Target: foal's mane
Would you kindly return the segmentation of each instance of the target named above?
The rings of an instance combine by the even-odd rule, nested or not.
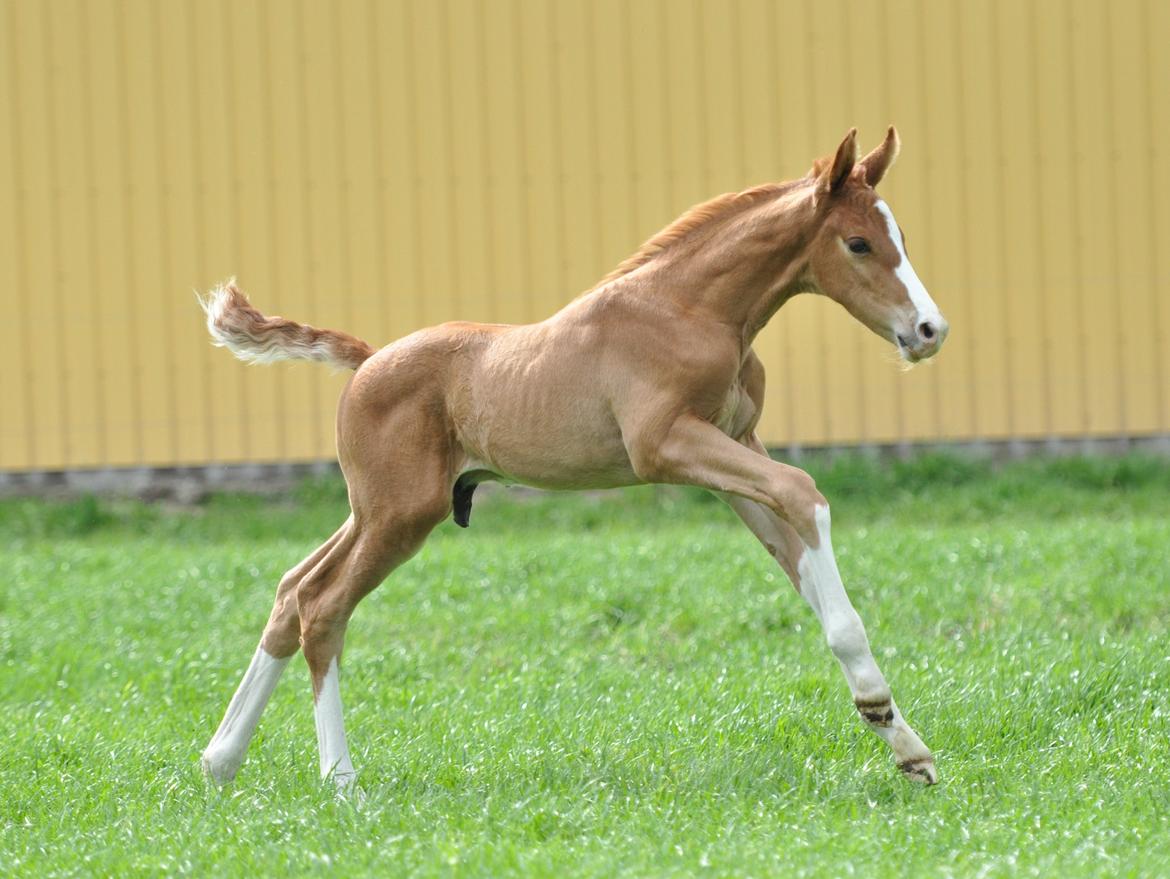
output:
[[[693,206],[672,222],[649,239],[634,253],[623,261],[594,285],[596,289],[634,271],[650,262],[674,244],[680,241],[697,229],[718,217],[722,217],[733,209],[745,209],[769,197],[780,194],[800,184],[803,180],[784,183],[769,183],[756,186],[742,191],[725,193]]]

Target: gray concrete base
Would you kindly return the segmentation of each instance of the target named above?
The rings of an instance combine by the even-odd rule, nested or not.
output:
[[[336,461],[317,462],[224,464],[188,467],[144,468],[113,468],[61,471],[0,472],[0,497],[36,496],[41,497],[69,497],[83,495],[138,498],[145,500],[166,500],[184,504],[199,503],[211,492],[239,492],[269,495],[286,493],[307,477],[341,475]]]
[[[340,475],[335,461],[230,464],[157,468],[114,468],[62,471],[0,472],[0,497],[67,497],[90,494],[95,495],[171,501],[184,504],[199,503],[208,493],[228,491],[276,495],[289,491],[307,477]],[[884,459],[907,459],[930,453],[958,454],[984,460],[1004,461],[1039,456],[1089,456],[1108,457],[1134,453],[1170,457],[1170,435],[1139,437],[1108,437],[939,443],[906,443],[824,447],[790,446],[774,447],[772,453],[777,459],[794,463],[849,454],[859,454]]]
[[[991,440],[978,441],[844,445],[826,447],[796,446],[779,446],[771,448],[773,456],[781,460],[797,463],[802,459],[857,454],[883,459],[909,459],[925,454],[954,454],[981,460],[1006,461],[1037,457],[1116,457],[1132,453],[1170,458],[1170,434],[1138,437],[1097,437]]]

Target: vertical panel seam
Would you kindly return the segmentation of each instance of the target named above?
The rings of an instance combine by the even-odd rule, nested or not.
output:
[[[535,313],[533,275],[534,250],[532,241],[533,229],[531,214],[532,182],[531,159],[528,141],[529,121],[527,117],[528,109],[522,85],[523,79],[520,58],[520,47],[524,45],[519,9],[516,4],[511,4],[511,25],[516,49],[512,54],[511,72],[516,111],[517,138],[520,169],[520,180],[522,241],[521,276],[525,320],[533,321],[539,318]]]
[[[272,74],[272,53],[269,29],[266,25],[271,16],[269,0],[261,0],[258,14],[260,21],[259,48],[260,79],[264,109],[261,125],[263,144],[263,153],[267,167],[265,199],[268,229],[267,239],[268,246],[269,277],[274,288],[278,293],[283,290],[282,262],[278,253],[277,232],[280,222],[277,206],[276,147]],[[278,376],[273,387],[278,454],[282,460],[288,458],[288,435],[282,424],[287,410],[286,382]]]
[[[739,60],[733,67],[733,80],[735,91],[735,130],[738,188],[742,189],[756,182],[747,180],[746,112],[746,89],[744,85],[744,73],[742,60],[746,56],[742,44],[742,0],[732,0],[730,16],[732,21],[732,39],[733,51]]]
[[[560,52],[561,42],[556,17],[558,0],[552,0],[548,5],[548,38],[552,54],[551,74],[552,78],[551,90],[554,113],[550,114],[553,152],[555,157],[554,180],[554,209],[555,237],[558,254],[557,264],[563,296],[569,295],[569,267],[565,199],[566,173],[563,154],[564,142],[560,114],[555,111],[562,98],[563,85],[560,75]]]
[[[951,3],[952,37],[954,42],[957,76],[955,102],[957,106],[957,123],[956,130],[958,142],[956,161],[959,168],[958,196],[964,245],[959,248],[959,268],[965,287],[965,316],[969,319],[973,313],[973,303],[976,291],[971,266],[969,232],[971,225],[971,201],[968,174],[969,163],[967,114],[968,110],[967,90],[969,82],[966,70],[964,47],[959,11],[956,4]],[[967,436],[977,435],[979,394],[977,346],[974,333],[970,331],[970,320],[968,320],[967,344],[969,369],[967,378],[969,387]]]
[[[623,105],[626,128],[626,148],[629,178],[625,181],[628,201],[627,215],[629,219],[629,247],[635,247],[643,229],[640,225],[638,187],[641,177],[638,164],[638,132],[637,119],[634,108],[634,56],[630,10],[632,4],[626,2],[621,5],[623,25],[621,29],[623,40],[623,59],[625,95]]]
[[[1008,437],[1016,437],[1016,408],[1015,389],[1019,378],[1014,365],[1013,325],[1007,288],[1007,254],[1006,159],[1004,152],[1004,136],[1006,131],[999,33],[1001,19],[998,2],[993,2],[988,11],[991,35],[992,96],[996,115],[994,173],[998,220],[996,224],[995,259],[998,271],[998,292],[1001,303],[1001,317],[1007,324],[1000,329],[1006,339],[1003,395],[1006,418],[1005,431]]]
[[[375,269],[377,280],[375,295],[379,341],[389,338],[392,332],[389,318],[390,276],[388,250],[386,246],[387,230],[386,203],[389,193],[389,184],[385,169],[385,117],[381,97],[383,74],[379,60],[377,14],[380,5],[378,0],[368,0],[366,7],[366,28],[371,104],[370,109],[373,134],[371,180],[374,184],[373,215],[374,228],[372,234],[375,252]]]
[[[300,152],[302,177],[300,184],[302,206],[303,258],[305,262],[305,273],[304,282],[308,309],[311,314],[316,314],[316,284],[317,274],[313,252],[312,192],[313,186],[309,146],[307,87],[305,72],[307,64],[304,0],[293,4],[295,10],[295,38],[298,100],[299,106],[299,138],[301,142]],[[315,420],[321,409],[320,384],[315,381],[307,381],[311,417]],[[310,435],[315,437],[313,455],[320,457],[318,432],[314,429]]]
[[[1140,24],[1144,38],[1141,43],[1144,91],[1145,118],[1147,126],[1146,137],[1147,166],[1152,172],[1159,167],[1154,128],[1155,108],[1153,79],[1153,54],[1152,45],[1155,35],[1150,23],[1149,0],[1143,0],[1140,6]],[[1163,351],[1163,323],[1166,306],[1158,288],[1159,246],[1152,246],[1148,249],[1149,269],[1148,282],[1152,286],[1154,309],[1154,320],[1153,345],[1155,352]],[[1167,376],[1160,371],[1155,363],[1154,372],[1157,384],[1156,397],[1158,430],[1166,431],[1170,426],[1167,422]],[[1151,242],[1161,242],[1158,198],[1151,197],[1147,200],[1149,213],[1147,220]]]
[[[242,200],[240,196],[242,185],[241,160],[237,117],[239,108],[236,94],[239,82],[233,42],[233,0],[223,0],[221,7],[224,31],[222,38],[227,50],[225,54],[225,89],[224,100],[227,120],[231,130],[228,137],[230,174],[230,207],[229,214],[234,227],[228,236],[232,264],[237,267],[241,265],[243,253],[241,243],[244,225]],[[247,373],[243,370],[235,370],[234,380],[239,388],[238,401],[238,412],[242,457],[251,460],[253,451],[249,398],[250,389]]]
[[[488,108],[490,100],[488,50],[484,37],[484,0],[474,0],[476,41],[478,50],[478,106],[480,127],[483,137],[479,150],[480,168],[484,189],[483,210],[484,236],[486,256],[485,266],[489,308],[492,320],[499,320],[501,313],[496,235],[494,223],[498,192],[498,186],[492,170],[491,140]]]
[[[1125,437],[1129,435],[1131,422],[1125,371],[1124,342],[1125,312],[1123,297],[1126,285],[1120,275],[1120,237],[1121,223],[1117,211],[1117,189],[1119,185],[1119,160],[1117,140],[1118,136],[1115,105],[1116,75],[1113,41],[1114,31],[1114,15],[1107,5],[1103,17],[1104,34],[1101,40],[1105,72],[1104,126],[1108,134],[1109,171],[1103,193],[1111,234],[1108,243],[1108,262],[1117,313],[1114,348],[1117,409],[1117,428]]]
[[[450,17],[450,0],[441,0],[437,3],[441,48],[443,58],[440,64],[440,90],[444,106],[441,116],[445,137],[444,147],[448,179],[446,187],[448,208],[447,229],[451,289],[448,293],[454,317],[461,314],[463,290],[462,260],[460,260],[457,181],[459,177],[453,144],[455,135],[453,83],[450,68],[450,59],[453,53]]]
[[[419,130],[417,61],[415,49],[415,21],[414,0],[407,0],[403,5],[403,16],[402,33],[406,36],[403,56],[406,73],[407,115],[407,127],[410,134],[406,141],[410,152],[408,163],[412,196],[411,212],[413,221],[411,227],[412,278],[414,286],[410,299],[413,304],[412,327],[417,330],[422,323],[421,300],[429,293],[425,289],[427,278],[424,261],[420,259],[422,218],[422,181],[419,166],[420,148],[418,140]]]
[[[98,198],[94,140],[92,54],[90,46],[91,32],[89,24],[89,0],[77,0],[81,32],[79,43],[81,69],[83,73],[82,118],[84,175],[86,180],[86,234],[90,275],[94,282],[89,285],[90,330],[95,336],[95,362],[90,365],[94,372],[92,385],[96,413],[97,459],[101,465],[109,462],[105,384],[108,376],[101,344],[101,303],[100,286],[96,281],[100,276],[97,253],[97,208]]]
[[[197,44],[194,7],[192,3],[185,3],[188,14],[186,24],[189,56],[194,69],[190,78],[190,96],[194,145],[192,152],[195,197],[192,209],[194,217],[194,236],[192,244],[195,251],[196,263],[201,269],[206,268],[208,250],[205,206],[206,190],[206,178],[201,145],[201,136],[204,130],[201,119],[198,67],[199,54]],[[217,446],[212,404],[211,360],[213,353],[212,345],[204,344],[200,349],[202,353],[200,359],[203,377],[202,388],[203,393],[205,454],[212,464],[217,460]],[[81,5],[85,5],[88,0],[81,0]]]
[[[1047,258],[1043,229],[1043,211],[1040,207],[1042,188],[1039,171],[1043,166],[1043,134],[1040,127],[1040,88],[1036,46],[1039,31],[1036,15],[1036,2],[1029,2],[1024,5],[1027,11],[1028,35],[1026,56],[1031,87],[1029,95],[1030,115],[1033,127],[1036,152],[1032,158],[1034,165],[1029,176],[1031,187],[1030,196],[1035,207],[1033,214],[1035,219],[1034,242],[1037,288],[1037,295],[1041,297],[1041,309],[1047,305],[1049,297],[1049,286]],[[1041,401],[1045,434],[1051,438],[1054,434],[1053,411],[1051,396],[1052,383],[1051,368],[1053,349],[1052,329],[1048,321],[1043,321],[1040,330],[1043,357],[1041,367]]]
[[[709,111],[706,92],[707,78],[706,47],[709,43],[704,38],[702,27],[703,17],[701,0],[695,0],[692,13],[696,49],[694,61],[696,70],[696,104],[699,126],[700,167],[703,177],[702,198],[710,197],[714,188],[711,161],[710,126]]]
[[[29,344],[32,334],[27,297],[29,288],[29,277],[26,215],[28,198],[24,164],[24,135],[21,127],[16,121],[20,117],[21,94],[16,44],[17,22],[16,4],[14,0],[7,4],[10,37],[12,44],[8,53],[10,102],[14,119],[9,129],[12,145],[12,165],[14,188],[14,204],[17,221],[15,228],[18,238],[16,242],[16,274],[18,290],[15,300],[20,331],[17,335],[24,386],[24,407],[25,461],[34,469],[38,462],[36,451],[36,426],[32,403],[33,381],[33,362]]]
[[[665,180],[666,202],[664,206],[664,215],[670,215],[674,207],[673,201],[677,182],[677,176],[672,145],[674,141],[673,134],[673,118],[669,90],[669,80],[663,77],[662,111],[664,156],[663,169]],[[664,66],[669,66],[669,45],[665,26],[658,28],[662,61]],[[663,22],[667,17],[665,7],[669,0],[660,0],[658,19]]]
[[[603,230],[602,170],[600,166],[600,153],[599,142],[600,138],[597,77],[597,50],[595,24],[592,13],[593,4],[586,4],[585,14],[586,68],[586,97],[589,128],[588,141],[593,198],[593,220],[594,258],[599,263],[605,260]]]
[[[59,108],[56,91],[58,83],[56,66],[53,62],[53,46],[50,4],[41,4],[42,22],[42,61],[47,82],[45,111],[47,144],[46,153],[51,196],[48,200],[49,232],[49,254],[52,267],[51,287],[53,304],[58,318],[51,327],[43,327],[42,331],[54,339],[58,373],[61,379],[59,390],[59,409],[61,440],[61,458],[64,463],[73,463],[73,444],[70,437],[71,423],[69,403],[71,376],[65,351],[63,322],[66,318],[63,295],[62,243],[61,218],[63,204],[62,183],[60,177],[59,147],[60,141],[57,119]]]
[[[174,272],[171,248],[170,212],[168,206],[170,172],[167,154],[162,89],[157,77],[152,77],[151,88],[154,99],[156,146],[156,170],[159,182],[157,200],[160,247],[159,257],[168,301]],[[164,368],[166,395],[164,406],[166,414],[168,443],[172,462],[178,458],[177,366],[174,359],[176,347],[173,323],[167,319],[164,324],[166,352]],[[152,58],[155,67],[159,69],[159,48],[162,42],[161,14],[159,4],[151,4],[151,22],[153,39]]]
[[[335,7],[330,17],[330,31],[334,80],[333,98],[337,148],[335,157],[339,188],[339,205],[338,230],[342,240],[343,255],[341,271],[343,314],[346,328],[357,332],[354,302],[357,292],[354,288],[352,217],[352,193],[353,187],[346,147],[348,140],[343,64],[342,60],[343,52],[341,41],[341,7]]]
[[[116,7],[115,24],[118,46],[117,72],[118,86],[118,112],[120,125],[122,188],[123,208],[121,215],[123,230],[123,257],[127,279],[127,291],[128,307],[125,312],[131,341],[128,353],[132,380],[128,381],[131,416],[132,447],[135,461],[141,463],[144,459],[142,389],[142,364],[138,344],[141,338],[138,279],[133,257],[133,187],[128,145],[130,141],[129,108],[129,91],[127,59],[125,0],[118,0]]]
[[[1087,345],[1087,338],[1083,315],[1084,277],[1082,254],[1084,243],[1082,227],[1081,201],[1078,196],[1078,187],[1075,178],[1080,166],[1081,153],[1077,139],[1078,120],[1077,107],[1078,97],[1075,93],[1073,15],[1067,14],[1065,20],[1065,86],[1069,96],[1068,131],[1067,143],[1073,148],[1073,170],[1071,183],[1069,187],[1071,213],[1074,225],[1074,255],[1073,260],[1074,276],[1072,285],[1074,297],[1074,317],[1076,324],[1076,335],[1079,345],[1076,361],[1078,369],[1078,385],[1080,404],[1080,420],[1081,434],[1087,437],[1090,424],[1088,409],[1087,371],[1085,360]]]

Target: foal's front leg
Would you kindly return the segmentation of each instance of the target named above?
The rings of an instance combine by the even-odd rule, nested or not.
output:
[[[730,504],[782,566],[821,621],[829,645],[841,666],[860,713],[874,731],[891,746],[900,770],[911,779],[933,785],[937,778],[931,754],[900,713],[871,652],[863,624],[845,592],[832,549],[828,503],[805,472],[769,459],[755,436],[749,439],[752,449],[739,444],[702,419],[683,416],[653,448],[631,448],[631,458],[646,481],[690,483],[727,495]]]
[[[838,572],[830,541],[828,506],[822,507],[824,532],[820,547],[811,550],[789,525],[761,504],[740,497],[724,495],[726,501],[779,563],[822,623],[828,644],[840,664],[859,713],[873,731],[891,747],[900,770],[910,779],[933,785],[938,778],[930,752],[903,717],[873,656],[862,621],[850,601]]]

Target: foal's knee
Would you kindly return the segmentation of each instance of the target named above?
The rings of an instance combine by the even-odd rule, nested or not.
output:
[[[869,655],[870,650],[867,635],[863,624],[857,612],[847,612],[825,621],[825,634],[827,643],[831,651],[838,659],[847,664],[858,658]]]
[[[775,511],[795,529],[806,545],[816,548],[827,535],[829,521],[828,502],[819,491],[813,478],[805,472],[796,468],[783,465],[773,480],[769,491]]]

